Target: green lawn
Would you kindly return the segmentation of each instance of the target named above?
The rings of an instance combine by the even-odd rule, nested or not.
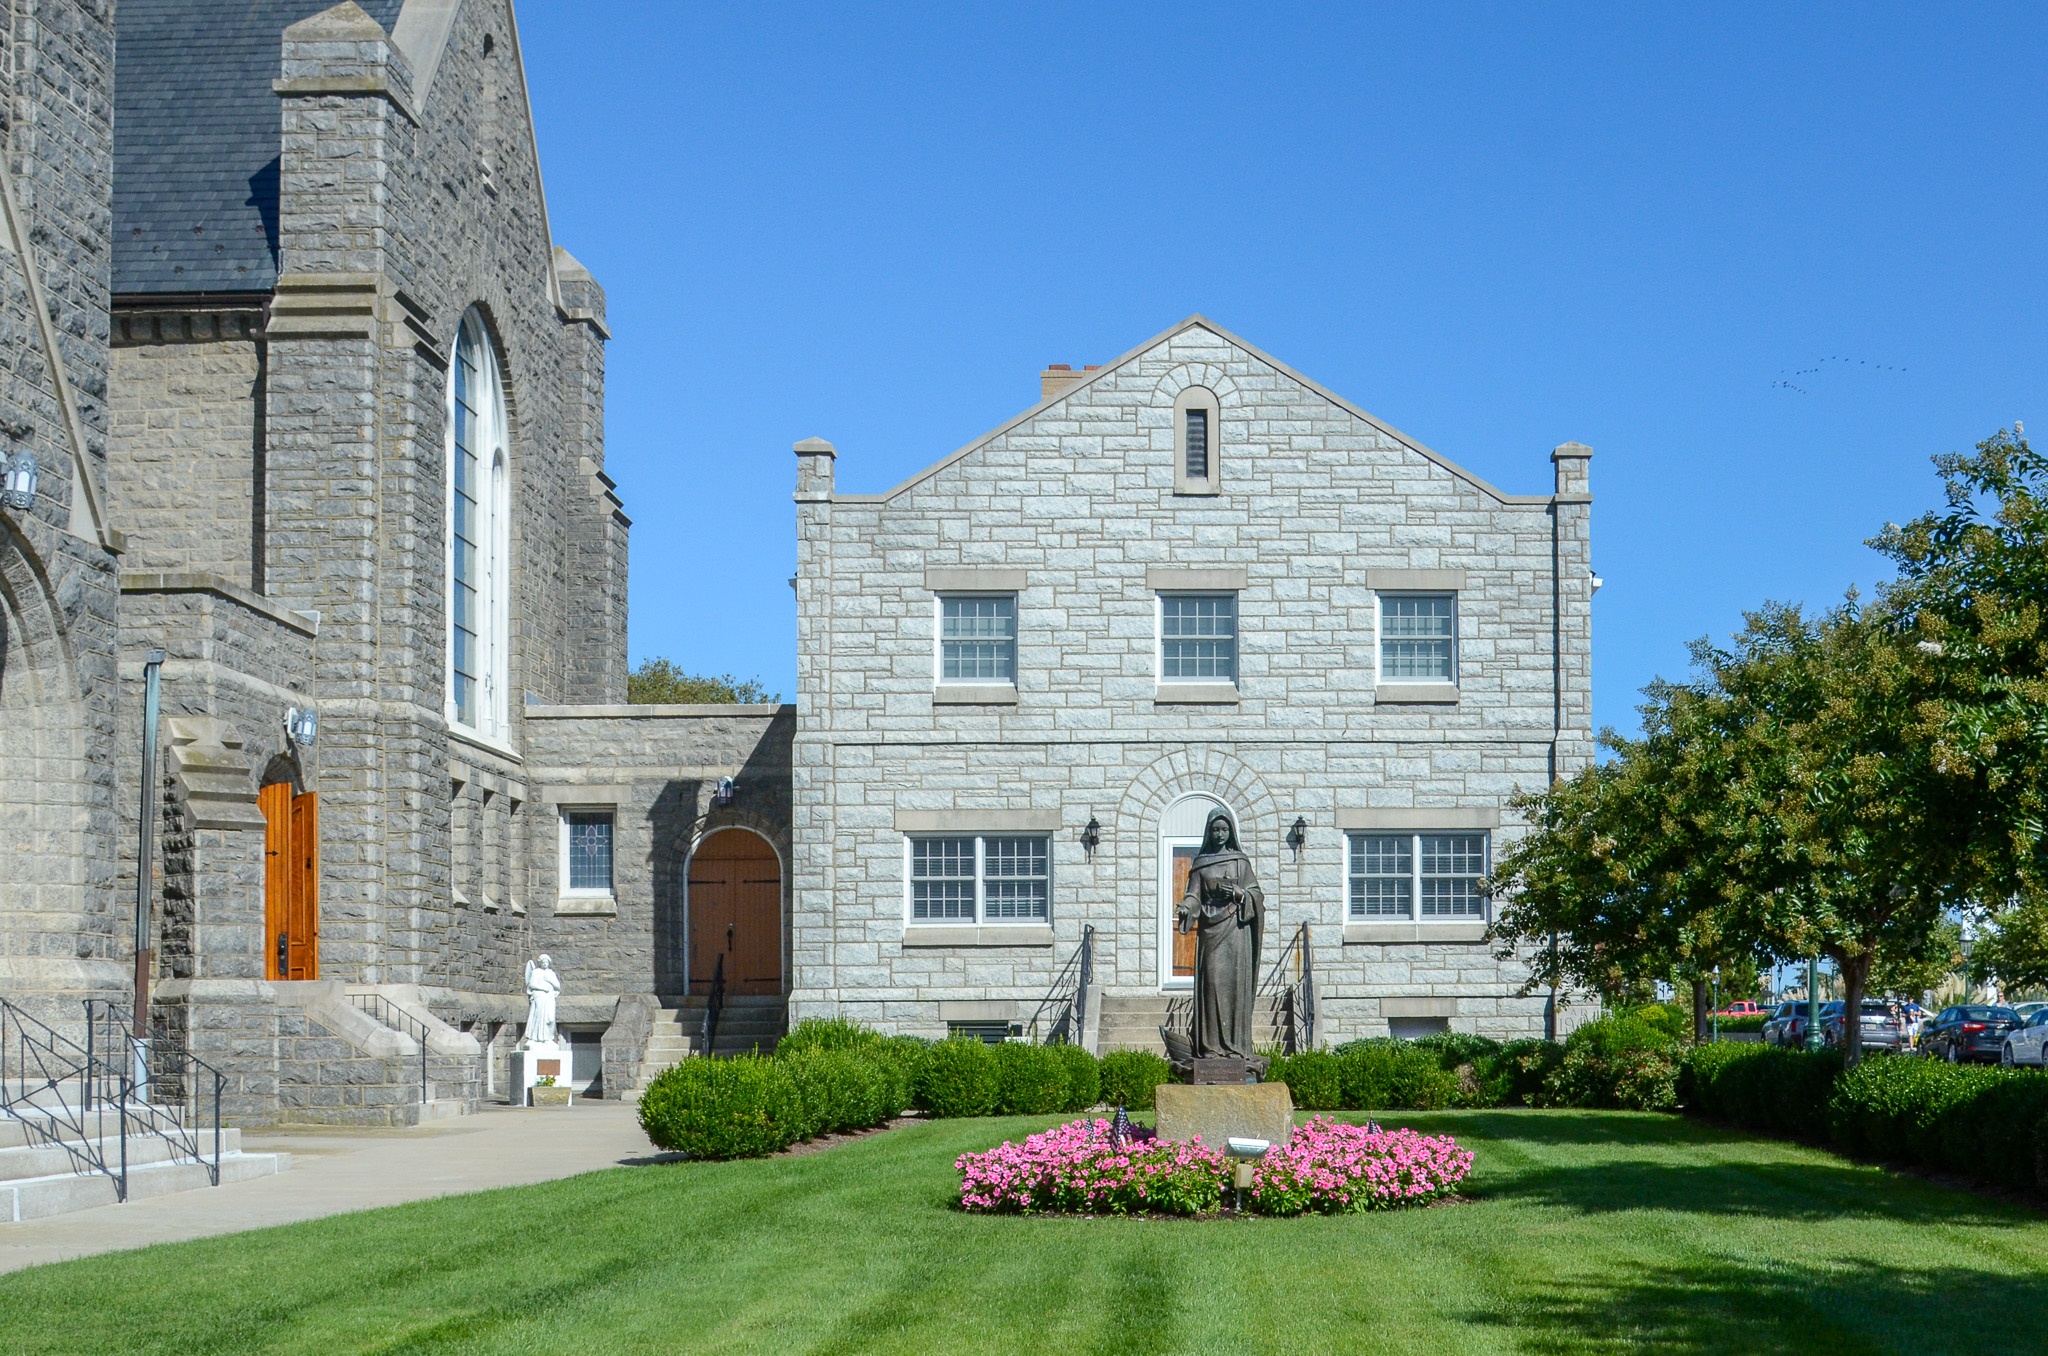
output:
[[[1813,1151],[1649,1114],[1482,1112],[1399,1117],[1402,1123],[1455,1134],[1478,1153],[1469,1204],[1351,1218],[1212,1222],[969,1217],[950,1209],[954,1155],[1051,1122],[1012,1120],[924,1124],[801,1158],[637,1168],[62,1264],[0,1278],[0,1352],[801,1352],[1459,1352],[2020,1353],[2048,1351],[2048,1216],[1870,1169]]]

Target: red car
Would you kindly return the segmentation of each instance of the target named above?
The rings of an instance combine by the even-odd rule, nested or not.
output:
[[[1722,1017],[1762,1016],[1765,1011],[1757,1003],[1750,1001],[1732,1002],[1726,1007],[1718,1011],[1715,1015]]]

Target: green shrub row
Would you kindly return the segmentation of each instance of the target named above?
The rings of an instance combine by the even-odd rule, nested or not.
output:
[[[1908,1056],[1872,1053],[1846,1073],[1839,1053],[1774,1049],[1753,1045],[1721,1044],[1689,1051],[1679,1087],[1684,1109],[1756,1129],[1808,1137],[1855,1156],[1951,1172],[2006,1189],[2048,1191],[2048,1074],[1983,1066],[1955,1065]]]

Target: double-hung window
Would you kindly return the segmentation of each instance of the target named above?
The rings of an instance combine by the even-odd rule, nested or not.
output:
[[[1480,887],[1488,868],[1488,835],[1484,833],[1351,833],[1348,838],[1348,916],[1363,921],[1472,921],[1486,918],[1486,898]]]
[[[1235,593],[1168,593],[1159,595],[1160,617],[1160,682],[1236,683],[1237,675],[1238,609]]]
[[[1016,595],[953,595],[939,596],[939,677],[941,683],[1014,684],[1016,677]]]
[[[1379,676],[1382,683],[1456,684],[1456,595],[1448,593],[1381,594],[1379,598],[1380,628]]]
[[[1049,918],[1050,876],[1050,838],[1044,835],[915,836],[909,840],[910,921],[914,924],[965,924],[1046,923]]]

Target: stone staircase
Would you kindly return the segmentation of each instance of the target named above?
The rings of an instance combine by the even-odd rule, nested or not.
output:
[[[1170,1005],[1177,1000],[1186,1003],[1188,994],[1154,994],[1133,996],[1103,995],[1100,1000],[1097,1051],[1104,1052],[1119,1049],[1143,1050],[1164,1056],[1166,1051],[1158,1028],[1166,1022]],[[1259,1049],[1280,1045],[1285,1039],[1284,1017],[1263,994],[1259,1001],[1254,1026],[1254,1043]]]
[[[710,1053],[721,1058],[753,1052],[772,1053],[786,1027],[787,1003],[781,996],[729,996],[724,1000]],[[637,1098],[655,1076],[697,1051],[706,999],[693,995],[670,1006],[666,1002],[653,1021],[642,1062],[639,1083],[632,1095]]]
[[[113,1114],[79,1116],[75,1099],[67,1104],[22,1107],[11,1113],[0,1112],[0,1225],[117,1203],[119,1195],[116,1179],[93,1164],[96,1158],[119,1170],[123,1149]],[[211,1185],[212,1129],[204,1129],[197,1137],[207,1161],[196,1161],[168,1134],[140,1132],[131,1124],[125,1143],[127,1200],[139,1200]],[[225,1183],[283,1172],[291,1166],[289,1154],[243,1153],[240,1129],[220,1131],[220,1182]],[[161,1107],[150,1113],[172,1124],[183,1124],[174,1111]],[[81,1137],[75,1126],[84,1125],[92,1137]]]

